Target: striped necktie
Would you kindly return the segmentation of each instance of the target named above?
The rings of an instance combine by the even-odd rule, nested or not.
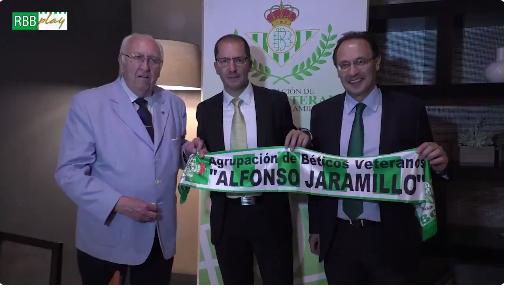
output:
[[[152,116],[148,109],[147,105],[147,101],[143,98],[138,98],[134,101],[139,107],[138,111],[137,112],[147,131],[152,141],[154,142],[154,130],[152,120]]]

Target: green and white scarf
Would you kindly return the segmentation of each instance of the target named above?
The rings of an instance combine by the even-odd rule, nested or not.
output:
[[[302,148],[296,148],[292,151],[284,147],[268,147],[211,153],[201,157],[193,154],[188,161],[179,184],[180,202],[185,202],[190,188],[228,193],[286,192],[345,198],[360,199],[368,201],[379,201],[411,203],[416,207],[416,214],[423,231],[423,240],[427,240],[436,234],[437,228],[434,198],[429,163],[419,159],[415,149],[374,157],[343,157],[321,153]]]

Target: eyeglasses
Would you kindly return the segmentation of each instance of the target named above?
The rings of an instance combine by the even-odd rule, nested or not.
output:
[[[239,57],[229,58],[225,57],[221,58],[216,58],[216,62],[220,65],[223,66],[228,65],[232,60],[234,64],[239,65],[243,65],[247,63],[249,59],[249,57],[245,56],[247,57]]]
[[[124,56],[125,56],[137,64],[141,65],[142,64],[147,60],[149,65],[159,65],[163,62],[161,58],[149,56],[141,55],[130,55],[123,53],[119,53]]]
[[[366,65],[375,58],[373,57],[369,58],[365,58],[359,57],[361,58],[354,59],[352,62],[346,61],[341,62],[336,65],[338,70],[341,71],[345,71],[351,68],[351,66],[359,67],[360,68]]]

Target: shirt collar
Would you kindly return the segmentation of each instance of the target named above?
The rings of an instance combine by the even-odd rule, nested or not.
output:
[[[132,91],[129,88],[126,84],[123,77],[120,77],[120,83],[122,87],[128,96],[130,100],[132,103],[138,98],[140,98]],[[156,92],[153,92],[153,95],[146,97],[143,98],[146,100],[147,100],[148,104],[152,104],[153,98],[153,97]]]
[[[251,103],[253,95],[253,89],[251,84],[250,81],[244,90],[239,96],[239,98],[243,101],[243,105],[248,105]],[[231,101],[235,98],[232,96],[224,90],[223,91],[223,103],[226,105],[224,106],[233,105]]]
[[[374,112],[376,112],[379,107],[380,103],[381,105],[382,95],[380,89],[376,86],[364,99],[361,103],[363,103],[366,105],[366,109],[370,109]],[[345,97],[344,106],[344,113],[350,114],[353,113],[354,108],[359,102],[347,93],[346,93]]]

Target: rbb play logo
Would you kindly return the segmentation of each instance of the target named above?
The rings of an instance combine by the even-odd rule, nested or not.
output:
[[[12,12],[12,30],[67,30],[67,12]]]
[[[38,30],[38,12],[13,12],[12,15],[12,30]]]

